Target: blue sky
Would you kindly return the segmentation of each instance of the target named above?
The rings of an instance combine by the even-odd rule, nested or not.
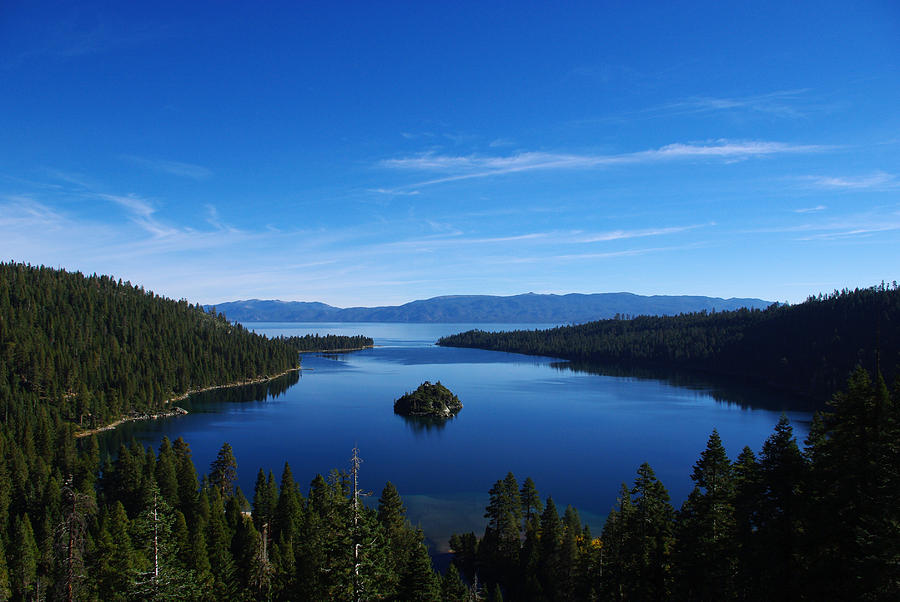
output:
[[[340,306],[394,304],[438,295],[632,291],[641,294],[696,294],[801,301],[811,294],[899,279],[900,233],[900,9],[895,2],[840,2],[338,3],[53,3],[13,1],[0,5],[0,258],[115,275],[171,297],[206,303],[252,298],[321,301]]]

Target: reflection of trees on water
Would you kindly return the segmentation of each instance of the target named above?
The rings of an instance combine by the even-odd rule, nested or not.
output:
[[[262,402],[270,398],[275,399],[286,393],[288,389],[299,382],[300,376],[300,371],[295,371],[268,381],[213,390],[191,395],[188,400],[189,404],[213,402],[244,402],[251,401]]]
[[[743,409],[761,409],[775,411],[813,411],[820,408],[814,400],[791,395],[740,379],[730,379],[725,377],[670,368],[584,362],[571,362],[561,361],[550,363],[551,367],[562,372],[570,372],[649,381],[659,381],[676,387],[705,393],[718,402],[739,407]]]
[[[294,371],[269,381],[245,385],[216,389],[194,394],[181,402],[174,404],[191,410],[194,404],[208,403],[256,401],[261,402],[279,397],[300,381],[300,371]],[[121,445],[138,445],[135,433],[158,432],[160,440],[166,431],[163,423],[169,420],[179,420],[180,416],[156,420],[146,420],[124,423],[114,429],[100,433],[95,436],[100,447],[101,459],[117,457]],[[91,438],[86,437],[78,440],[79,446],[86,446]]]
[[[428,434],[432,432],[439,432],[445,428],[447,424],[455,420],[456,416],[445,418],[430,416],[403,416],[398,414],[404,421],[409,429],[418,434]]]

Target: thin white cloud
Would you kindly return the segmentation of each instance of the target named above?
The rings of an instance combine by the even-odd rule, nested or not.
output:
[[[369,192],[388,195],[403,196],[415,196],[420,194],[420,190],[404,190],[380,188],[374,189],[369,189]]]
[[[821,145],[802,145],[771,141],[732,141],[722,139],[703,144],[676,143],[653,149],[628,153],[604,155],[528,152],[505,156],[420,154],[415,156],[381,160],[379,166],[400,170],[445,173],[449,175],[408,186],[414,188],[453,181],[537,170],[565,170],[588,169],[620,164],[635,164],[700,158],[734,160],[776,155],[819,152],[829,148]]]
[[[2,197],[4,202],[0,202],[0,227],[13,229],[18,228],[38,228],[48,230],[54,230],[63,226],[65,222],[64,216],[57,211],[27,196],[16,195]]]
[[[833,231],[820,233],[798,238],[797,240],[803,241],[826,240],[834,240],[861,237],[865,237],[880,233],[897,231],[900,230],[900,222],[886,223],[876,225],[867,225],[853,226],[842,229],[837,229]]]
[[[813,213],[823,211],[828,208],[824,205],[818,205],[814,207],[801,208],[793,210],[794,213],[798,213],[802,214],[807,213]]]
[[[802,178],[816,188],[853,190],[894,188],[900,186],[900,182],[896,175],[879,171],[871,174],[859,176],[846,176],[842,177],[832,176],[809,176]]]
[[[151,202],[135,195],[118,195],[98,193],[92,193],[86,196],[98,198],[112,202],[122,207],[130,212],[132,221],[157,238],[168,237],[178,234],[181,230],[165,224],[154,217],[156,209]]]
[[[153,159],[130,155],[126,155],[124,158],[131,162],[146,168],[159,172],[177,176],[190,178],[196,180],[202,180],[212,176],[212,171],[209,169],[200,165],[185,162],[157,159]]]
[[[808,109],[804,104],[803,99],[808,89],[795,89],[778,91],[762,94],[739,97],[725,97],[697,96],[689,97],[653,108],[644,110],[645,113],[678,114],[685,114],[727,111],[742,111],[756,113],[760,113],[783,118],[792,118],[803,117]]]
[[[659,236],[684,232],[712,225],[715,224],[695,224],[695,225],[671,227],[630,230],[617,230],[584,236],[574,241],[585,243],[604,242],[636,238]]]

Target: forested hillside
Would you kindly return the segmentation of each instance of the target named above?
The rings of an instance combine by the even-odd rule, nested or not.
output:
[[[611,319],[552,329],[495,333],[476,330],[441,338],[438,345],[478,348],[547,356],[583,361],[653,365],[692,369],[746,378],[812,397],[823,402],[840,388],[858,364],[872,370],[879,350],[880,368],[887,379],[891,380],[900,361],[900,288],[895,284],[864,289],[847,290],[813,298],[795,306],[772,306],[765,310],[744,309],[725,312],[701,312],[668,317],[641,316],[633,319]]]
[[[175,302],[113,279],[16,264],[0,264],[0,537],[0,600],[288,600],[413,599],[421,594],[438,600],[442,581],[432,570],[421,532],[408,525],[397,489],[386,484],[377,510],[354,504],[347,470],[313,478],[308,490],[299,486],[286,464],[280,480],[260,471],[251,504],[234,485],[238,464],[226,442],[206,474],[199,477],[187,442],[163,440],[157,452],[136,443],[120,449],[114,461],[101,463],[96,437],[74,438],[80,424],[101,423],[129,411],[153,408],[184,390],[273,375],[298,366],[298,347],[324,343],[344,345],[368,342],[363,337],[265,339],[185,301]],[[464,588],[458,577],[448,585]]]
[[[298,348],[281,339],[268,340],[226,320],[223,316],[206,313],[199,305],[166,299],[136,286],[104,276],[88,275],[6,262],[0,265],[0,414],[7,423],[15,414],[17,423],[43,409],[51,419],[60,418],[86,427],[100,425],[129,412],[151,410],[161,407],[165,401],[193,389],[274,375],[299,366]]]

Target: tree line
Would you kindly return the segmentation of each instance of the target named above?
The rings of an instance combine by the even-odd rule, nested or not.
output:
[[[802,450],[786,417],[782,417],[758,454],[746,446],[736,459],[729,460],[718,434],[713,431],[690,476],[696,486],[678,510],[673,507],[667,490],[647,463],[639,467],[633,485],[622,484],[616,506],[610,511],[600,536],[595,538],[571,505],[561,514],[550,496],[543,503],[530,477],[520,487],[511,473],[494,484],[485,514],[489,522],[481,538],[472,533],[453,535],[454,562],[469,582],[481,582],[487,591],[499,590],[505,599],[530,601],[583,600],[900,600],[900,381],[890,393],[879,373],[874,380],[861,368],[852,375],[847,390],[836,395],[823,413],[818,413]]]
[[[497,333],[474,330],[441,338],[438,345],[476,348],[555,357],[582,362],[677,367],[742,378],[814,398],[822,403],[841,388],[857,365],[872,367],[880,354],[884,376],[890,382],[896,374],[895,367],[900,365],[900,287],[895,283],[871,288],[837,291],[830,295],[819,295],[797,305],[774,305],[764,310],[741,309],[733,311],[692,313],[675,316],[640,316],[629,319],[612,319],[542,330],[523,330]]]
[[[280,337],[281,340],[302,352],[333,352],[357,350],[373,347],[374,343],[372,338],[361,335],[337,335],[329,334],[323,335],[311,334],[300,336]]]

